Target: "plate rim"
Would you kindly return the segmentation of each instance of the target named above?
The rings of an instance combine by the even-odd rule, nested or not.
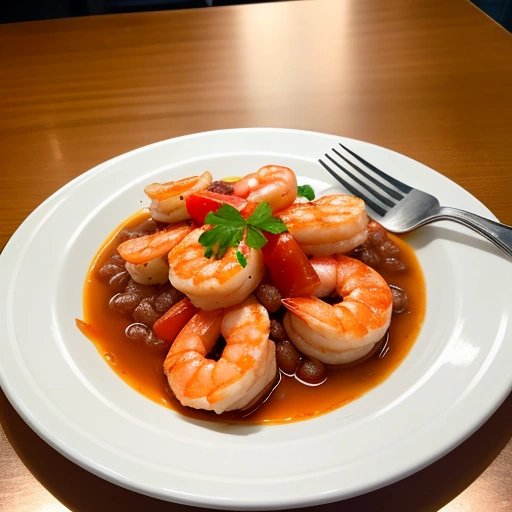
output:
[[[281,128],[238,128],[225,130],[216,130],[196,133],[159,141],[124,153],[99,164],[78,176],[59,189],[37,207],[21,224],[7,243],[0,257],[3,260],[7,259],[5,254],[9,255],[23,238],[31,221],[47,213],[47,209],[55,207],[54,202],[68,191],[74,189],[84,181],[93,177],[104,169],[116,163],[130,158],[134,155],[149,150],[154,147],[167,144],[171,141],[177,142],[196,137],[207,137],[212,134],[229,136],[235,133],[249,135],[257,132],[274,133],[290,133],[328,137],[339,140],[353,141],[389,152],[418,164],[420,163],[407,156],[392,150],[371,143],[337,135],[301,130]],[[310,502],[286,503],[265,502],[262,500],[243,504],[239,502],[234,503],[227,499],[219,499],[214,503],[199,500],[174,496],[172,500],[178,503],[207,506],[219,508],[249,509],[286,508],[293,506],[304,506],[330,502],[364,493],[389,484],[417,471],[443,456],[447,451],[453,449],[455,445],[429,460],[405,473],[396,475],[394,479],[363,489],[355,494],[342,497],[332,496],[313,497]],[[49,435],[41,435],[40,427],[23,405],[17,400],[14,392],[5,381],[1,363],[0,364],[0,384],[10,402],[26,423],[47,442],[63,455],[87,470],[118,485],[162,499],[171,499],[160,494],[151,494],[137,487],[132,487],[110,475],[98,471],[98,468],[89,465],[78,455],[63,451],[62,446]],[[465,437],[459,439],[457,444],[461,443],[482,425],[494,412],[508,395],[512,386],[510,381],[508,390],[502,390],[501,396],[496,396],[491,407],[487,407],[486,414],[480,417],[480,422],[467,431]],[[490,217],[495,218],[491,211],[471,194],[454,182],[432,169],[426,168],[431,172],[435,173],[440,177],[467,194],[478,208]]]

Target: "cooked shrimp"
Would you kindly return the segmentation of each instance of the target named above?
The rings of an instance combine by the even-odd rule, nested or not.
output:
[[[168,282],[168,276],[169,266],[167,260],[167,255],[171,249],[177,245],[192,229],[189,224],[182,222],[152,234],[139,237],[127,240],[118,246],[118,251],[121,256],[126,262],[125,266],[133,280],[141,284],[147,285],[154,284],[162,284]]]
[[[355,196],[341,194],[322,196],[317,200],[306,203],[296,203],[277,214],[283,221],[291,233],[305,252],[309,255],[316,256],[329,256],[334,254],[347,253],[366,241],[368,219],[363,201]]]
[[[187,295],[195,306],[204,310],[211,310],[234,305],[244,300],[256,289],[264,274],[264,266],[261,251],[251,248],[242,240],[236,248],[229,248],[222,258],[218,259],[204,257],[205,248],[198,240],[201,234],[211,227],[206,225],[196,229],[186,236],[169,254],[169,280],[174,287]],[[245,268],[241,266],[236,255],[237,250],[243,254],[248,262]]]
[[[168,274],[169,268],[166,257],[156,258],[145,263],[137,264],[126,262],[125,267],[133,281],[145,285],[150,285],[163,284],[168,282]]]
[[[393,300],[389,286],[380,274],[360,261],[340,254],[330,263],[335,266],[336,275],[335,286],[331,291],[326,286],[322,293],[327,295],[336,290],[343,300],[333,306],[315,297],[286,298],[281,301],[288,310],[284,319],[284,325],[290,339],[302,352],[327,364],[340,364],[356,361],[371,352],[375,345],[385,334],[390,324]]]
[[[274,383],[277,373],[275,345],[269,338],[270,323],[267,311],[252,297],[229,310],[200,311],[188,322],[173,343],[164,363],[164,370],[171,388],[177,398],[183,405],[198,409],[212,410],[219,414],[226,411],[243,409],[260,397]],[[218,361],[207,358],[220,334],[226,339],[226,345]]]
[[[153,183],[145,187],[144,191],[152,201],[150,205],[150,211],[152,218],[158,221],[170,223],[176,222],[190,218],[186,208],[186,198],[191,194],[207,189],[212,182],[212,174],[206,170],[203,174],[175,181],[163,183]]]
[[[314,257],[309,260],[320,280],[320,284],[312,294],[317,297],[326,297],[336,290],[337,278],[337,260],[332,257]]]
[[[240,180],[234,183],[234,193],[239,196],[253,202],[268,202],[274,212],[287,207],[293,203],[297,195],[297,185],[295,173],[290,169],[286,167],[274,165],[268,165],[261,168],[256,172],[247,175]]]
[[[167,255],[170,250],[174,247],[193,229],[189,223],[181,222],[151,234],[129,239],[122,243],[118,247],[118,252],[124,260],[136,264],[145,263],[153,259]]]

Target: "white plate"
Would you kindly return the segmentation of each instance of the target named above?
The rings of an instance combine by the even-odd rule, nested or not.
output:
[[[124,487],[165,500],[215,508],[242,509],[277,509],[331,502],[364,493],[405,477],[434,461],[463,441],[493,413],[512,388],[512,340],[510,323],[512,278],[510,263],[488,243],[460,226],[442,223],[423,228],[410,237],[425,272],[428,296],[426,321],[420,335],[405,361],[384,383],[349,405],[311,420],[278,426],[234,426],[189,420],[139,395],[115,374],[74,324],[82,315],[82,285],[90,261],[108,233],[146,202],[142,187],[150,181],[167,180],[209,169],[218,177],[243,174],[269,163],[291,166],[302,177],[334,183],[316,160],[340,140],[407,183],[437,195],[441,202],[492,218],[492,214],[466,191],[424,165],[383,148],[330,135],[281,129],[240,129],[199,134],[168,140],[133,151],[93,168],[61,189],[32,213],[13,236],[1,256],[0,385],[24,420],[53,447],[85,469]]]

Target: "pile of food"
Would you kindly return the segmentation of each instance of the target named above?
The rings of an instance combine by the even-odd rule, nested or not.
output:
[[[139,347],[165,354],[161,370],[172,394],[183,406],[222,414],[228,411],[252,411],[267,400],[283,378],[292,379],[306,386],[322,387],[333,370],[339,371],[383,354],[387,349],[389,327],[393,316],[410,312],[407,292],[382,276],[403,274],[407,268],[399,247],[380,225],[368,219],[363,200],[341,193],[317,198],[309,185],[298,186],[295,173],[287,167],[268,165],[240,179],[214,182],[210,173],[170,182],[149,184],[144,190],[150,200],[149,215],[136,225],[122,228],[110,244],[110,253],[91,269],[108,290],[110,311],[126,318],[125,337]]]

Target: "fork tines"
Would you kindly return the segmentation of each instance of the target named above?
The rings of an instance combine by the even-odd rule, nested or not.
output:
[[[338,143],[342,150],[331,148],[331,154],[325,153],[325,159],[319,159],[319,163],[339,182],[350,192],[364,200],[367,205],[376,213],[382,216],[408,194],[413,189],[385,173],[341,143]],[[344,174],[340,175],[339,170]]]

